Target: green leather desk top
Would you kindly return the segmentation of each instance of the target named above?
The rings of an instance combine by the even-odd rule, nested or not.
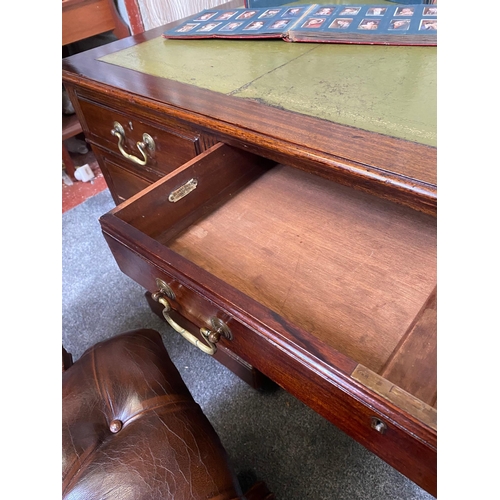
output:
[[[253,99],[271,106],[382,134],[433,146],[437,144],[437,47],[370,46],[330,44],[288,43],[281,40],[167,40],[159,37],[102,57],[102,61],[151,75],[172,80],[244,99]],[[295,2],[300,3],[350,3],[345,1]],[[374,3],[366,1],[357,3]]]

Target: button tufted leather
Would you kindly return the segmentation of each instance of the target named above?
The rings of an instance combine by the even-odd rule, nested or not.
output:
[[[226,453],[215,431],[189,392],[175,366],[170,359],[159,334],[152,330],[136,330],[112,338],[96,345],[84,353],[82,357],[63,373],[62,388],[62,470],[63,499],[72,500],[108,499],[113,500],[177,500],[190,499],[225,500],[242,498],[238,482],[229,465]]]
[[[112,433],[116,433],[120,431],[123,425],[123,423],[119,420],[115,419],[117,420],[113,420],[110,424],[110,429]]]

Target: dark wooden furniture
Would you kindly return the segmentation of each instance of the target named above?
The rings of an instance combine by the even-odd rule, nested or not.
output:
[[[63,78],[118,207],[101,218],[102,231],[122,271],[144,286],[169,323],[204,351],[231,358],[237,367],[250,373],[262,372],[432,494],[436,495],[437,405],[436,378],[436,245],[435,48],[330,46],[279,42],[167,41],[161,38],[163,27],[64,60]]]
[[[67,174],[74,180],[75,167],[74,162],[64,142],[64,141],[79,134],[83,131],[80,123],[76,114],[71,115],[62,115],[62,160]]]
[[[62,42],[63,46],[106,32],[110,31],[118,38],[124,38],[130,34],[128,27],[121,18],[116,8],[114,0],[62,0]],[[68,175],[74,180],[75,165],[63,141],[82,133],[83,129],[76,115],[62,116],[62,159]]]
[[[62,0],[62,46],[82,40],[95,35],[110,31],[114,33],[117,38],[124,38],[130,34],[128,27],[121,18],[116,8],[114,0]]]

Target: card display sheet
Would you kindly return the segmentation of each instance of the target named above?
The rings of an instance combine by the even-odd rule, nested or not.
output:
[[[165,38],[282,38],[287,41],[338,43],[354,43],[407,45],[437,45],[437,7],[423,4],[405,5],[324,5],[314,4],[294,7],[287,6],[268,8],[221,10],[207,9],[174,28],[163,33]]]

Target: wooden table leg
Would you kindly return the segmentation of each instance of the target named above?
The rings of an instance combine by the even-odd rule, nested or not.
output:
[[[69,153],[63,142],[62,147],[62,160],[64,164],[66,172],[71,179],[71,180],[75,181],[75,166],[73,161]]]

